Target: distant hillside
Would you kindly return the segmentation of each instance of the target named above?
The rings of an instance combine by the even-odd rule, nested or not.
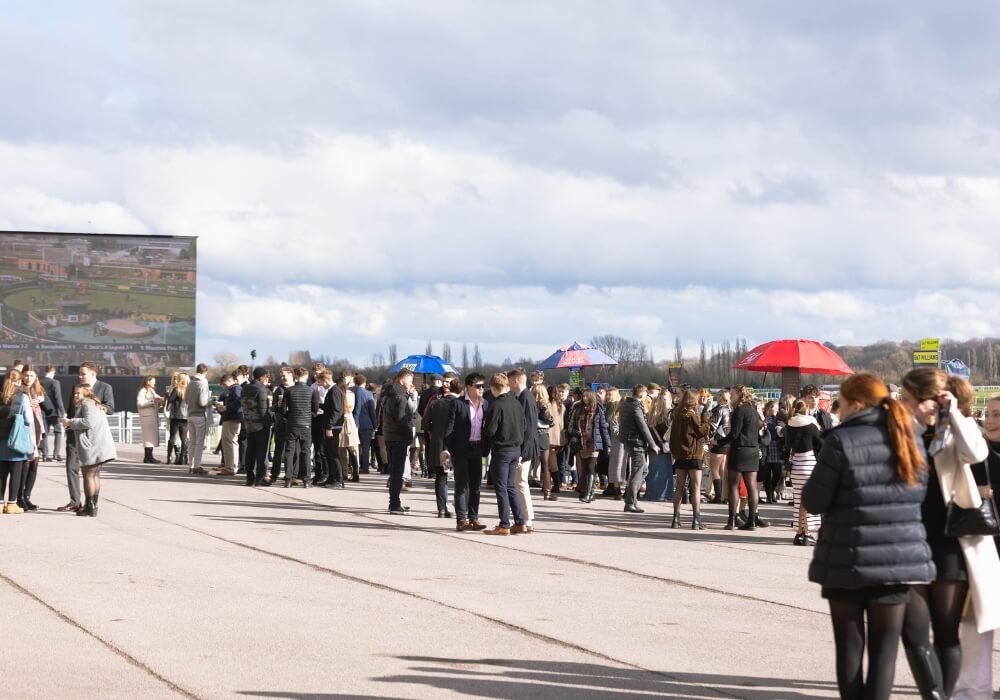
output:
[[[832,344],[826,344],[833,349],[856,371],[871,371],[891,381],[898,380],[912,365],[912,352],[920,347],[915,342],[905,341],[901,342],[881,341],[875,344],[864,346],[836,346]],[[942,356],[944,360],[958,359],[966,363],[972,371],[972,384],[1000,385],[1000,338],[986,338],[966,341],[942,340]]]

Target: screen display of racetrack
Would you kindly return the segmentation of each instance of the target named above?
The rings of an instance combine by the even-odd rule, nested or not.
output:
[[[196,237],[21,232],[0,231],[0,365],[9,366],[16,359],[41,367],[50,363],[65,372],[87,360],[96,362],[104,374],[132,375],[194,365],[195,345],[196,291]]]

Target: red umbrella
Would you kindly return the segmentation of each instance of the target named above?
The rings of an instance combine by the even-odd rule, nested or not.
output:
[[[799,394],[799,373],[831,375],[850,375],[854,372],[837,354],[817,341],[797,339],[772,341],[753,348],[735,364],[734,368],[752,371],[782,373],[782,393]]]
[[[833,351],[815,340],[776,340],[758,346],[752,349],[735,364],[733,368],[762,372],[778,372],[787,368],[794,368],[803,373],[830,375],[851,375],[854,371]]]

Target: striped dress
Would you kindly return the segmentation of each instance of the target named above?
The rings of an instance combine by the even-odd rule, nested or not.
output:
[[[816,454],[812,451],[805,452],[792,454],[791,459],[791,476],[793,491],[793,505],[794,511],[792,521],[792,528],[799,530],[798,508],[801,501],[801,491],[808,480],[816,464]],[[807,523],[809,532],[814,535],[818,532],[821,522],[821,515],[807,514]]]

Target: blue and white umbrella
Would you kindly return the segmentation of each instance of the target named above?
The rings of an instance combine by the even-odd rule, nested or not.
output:
[[[448,372],[458,374],[454,367],[439,356],[422,354],[408,356],[399,361],[389,370],[394,373],[404,369],[408,369],[417,374],[438,374],[442,375]]]

